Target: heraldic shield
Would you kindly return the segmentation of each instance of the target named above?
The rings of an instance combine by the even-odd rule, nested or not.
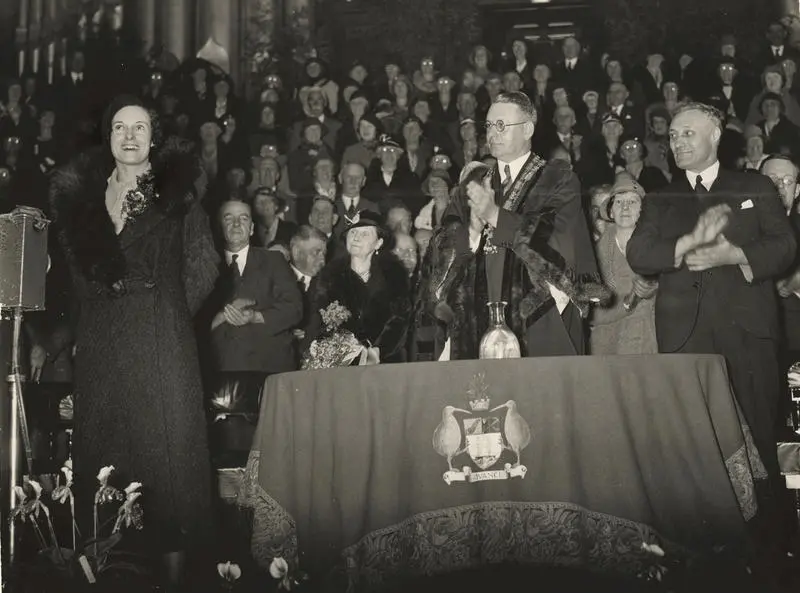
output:
[[[479,373],[472,377],[467,394],[470,410],[447,406],[443,410],[442,419],[433,434],[433,448],[448,461],[448,470],[442,478],[448,485],[455,481],[466,482],[507,479],[515,477],[524,478],[528,468],[521,464],[520,454],[531,441],[531,433],[528,422],[518,413],[515,400],[510,400],[499,406],[492,408],[484,373]],[[462,458],[465,463],[460,471],[453,463]],[[505,461],[501,459],[506,451],[510,452]]]

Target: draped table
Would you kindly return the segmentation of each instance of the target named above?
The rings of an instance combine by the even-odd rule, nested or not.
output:
[[[731,391],[724,360],[719,356],[660,355],[615,357],[593,356],[485,361],[462,361],[387,365],[289,373],[267,379],[259,421],[239,498],[252,513],[252,553],[264,568],[278,555],[311,575],[346,579],[351,587],[375,589],[395,578],[438,574],[502,562],[586,568],[609,573],[641,574],[655,559],[645,545],[658,544],[670,559],[746,541],[746,521],[757,513],[753,481],[766,475]]]

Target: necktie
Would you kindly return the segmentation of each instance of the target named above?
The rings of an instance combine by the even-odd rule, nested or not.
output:
[[[355,205],[355,201],[351,198],[348,198],[349,204],[348,209],[347,207],[346,215],[347,217],[352,219],[355,215],[357,212]]]
[[[504,168],[504,177],[502,181],[502,189],[503,195],[505,195],[513,182],[511,175],[510,165],[506,164]]]
[[[696,176],[695,189],[695,193],[699,196],[703,196],[709,193],[705,186],[703,184],[703,180],[701,175]]]
[[[301,292],[303,293],[307,292],[308,288],[308,285],[306,276],[301,276],[298,280],[298,286]]]
[[[231,262],[228,268],[228,299],[233,300],[236,296],[241,280],[241,273],[237,262],[238,258],[238,254],[233,254],[231,257]]]

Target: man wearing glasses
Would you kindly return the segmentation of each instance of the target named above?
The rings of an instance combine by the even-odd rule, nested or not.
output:
[[[489,109],[485,124],[491,154],[497,162],[488,176],[476,182],[466,183],[466,199],[453,200],[444,215],[445,229],[436,241],[440,245],[448,244],[446,234],[452,232],[454,249],[465,251],[468,245],[475,258],[466,258],[475,267],[456,288],[475,308],[466,315],[477,319],[476,336],[478,341],[488,327],[487,302],[505,301],[507,322],[518,338],[523,357],[585,354],[584,323],[578,305],[556,286],[578,288],[572,295],[583,292],[578,286],[585,282],[600,283],[586,218],[582,212],[579,181],[567,162],[555,159],[547,162],[530,150],[536,122],[536,111],[527,95],[520,92],[501,93]],[[477,353],[459,345],[469,342],[455,332],[462,325],[442,319],[448,326],[448,338],[439,359],[476,358]],[[544,262],[564,283],[534,271],[531,265],[533,258]],[[469,235],[460,241],[459,232]],[[537,299],[529,299],[535,291]]]

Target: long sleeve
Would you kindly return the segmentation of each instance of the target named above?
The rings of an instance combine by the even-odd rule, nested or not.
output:
[[[192,316],[198,312],[206,299],[212,292],[219,273],[220,258],[215,249],[207,215],[199,200],[191,206],[183,221],[183,279],[187,302]]]
[[[662,198],[656,194],[647,197],[642,203],[642,210],[634,232],[628,243],[626,253],[629,265],[635,273],[646,276],[655,275],[665,272],[675,270],[675,250],[677,238],[665,239],[661,237],[660,224],[663,219],[661,204]]]
[[[406,347],[412,309],[408,286],[406,284],[394,297],[389,304],[390,316],[384,325],[383,329],[375,340],[374,345],[379,347],[381,360],[393,359],[400,351]]]
[[[303,302],[295,277],[282,255],[276,252],[269,252],[270,258],[267,265],[273,278],[272,291],[268,302],[256,304],[255,310],[261,313],[265,322],[256,326],[266,335],[273,336],[293,329],[301,322],[303,315]]]
[[[760,186],[753,194],[753,199],[755,211],[758,217],[760,235],[758,239],[740,246],[746,257],[753,274],[753,282],[758,282],[775,278],[787,270],[794,260],[797,248],[796,239],[790,223],[777,192],[770,181],[765,178],[756,180]]]

